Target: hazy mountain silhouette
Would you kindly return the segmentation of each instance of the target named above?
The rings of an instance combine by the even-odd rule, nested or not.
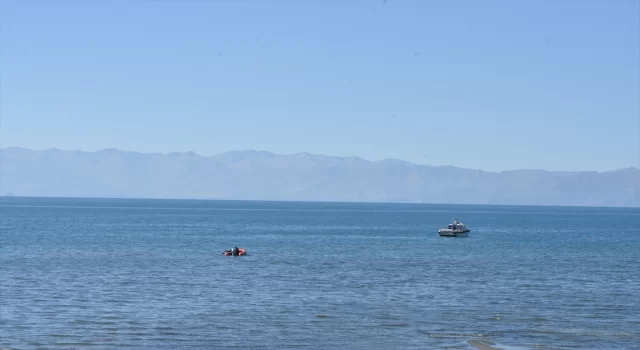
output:
[[[280,155],[259,151],[235,151],[207,157],[190,152],[165,154],[132,152],[110,149],[95,152],[67,151],[52,149],[41,151],[19,148],[7,148],[2,151],[1,193],[28,196],[124,197],[274,200],[404,202],[480,204],[619,206],[640,207],[640,169],[633,168],[604,172],[559,172],[539,170],[506,171],[498,173],[447,166],[425,166],[397,160],[369,161],[354,157],[334,157],[301,153],[290,155]]]

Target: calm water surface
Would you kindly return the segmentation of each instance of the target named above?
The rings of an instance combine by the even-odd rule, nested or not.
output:
[[[424,349],[435,348],[470,349],[469,340],[484,340],[506,349],[623,349],[640,348],[640,209],[370,204],[298,203],[153,200],[0,198],[0,349],[51,349],[177,348],[310,349]],[[440,238],[435,231],[457,217],[473,230],[468,238]],[[249,249],[247,257],[223,257],[222,251],[235,245]]]

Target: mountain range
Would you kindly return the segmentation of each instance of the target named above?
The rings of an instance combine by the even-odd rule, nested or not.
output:
[[[192,152],[180,153],[142,153],[110,149],[90,152],[50,149],[41,151],[14,147],[1,149],[0,193],[21,196],[154,198],[182,198],[205,199],[376,202],[531,205],[640,207],[640,169],[630,168],[603,172],[587,171],[565,172],[538,170],[523,170],[492,172],[447,166],[428,166],[397,160],[368,161],[357,157],[336,157],[301,153],[290,155],[279,155],[262,151],[234,151],[206,157]]]

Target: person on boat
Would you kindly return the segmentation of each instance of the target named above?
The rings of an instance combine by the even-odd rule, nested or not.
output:
[[[232,252],[231,250],[233,256],[238,256],[239,254],[239,249],[236,245],[232,250]]]

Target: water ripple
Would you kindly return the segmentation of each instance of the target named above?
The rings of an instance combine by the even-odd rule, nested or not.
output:
[[[158,201],[60,200],[21,199],[19,205],[0,204],[0,348],[101,348],[285,348],[413,349],[436,348],[471,349],[478,342],[501,348],[632,348],[640,342],[640,236],[635,211],[614,209],[538,208],[528,214],[526,208],[479,206],[416,206],[329,204],[252,203]],[[442,239],[435,232],[438,227],[463,212],[474,230],[468,239]],[[222,249],[238,244],[249,248],[250,255],[242,258],[221,256]]]

